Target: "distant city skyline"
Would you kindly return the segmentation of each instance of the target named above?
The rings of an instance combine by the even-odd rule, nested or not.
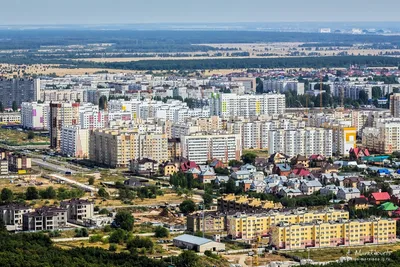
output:
[[[172,0],[168,1],[156,0],[115,0],[111,1],[101,0],[13,0],[0,0],[0,25],[48,25],[71,24],[121,24],[144,23],[223,23],[246,22],[359,22],[382,22],[399,21],[398,12],[400,8],[400,0],[388,0],[384,2],[370,2],[358,0],[337,0],[331,3],[326,1],[308,0],[301,1],[295,0],[287,0],[282,2],[266,0],[252,0],[244,2],[237,0],[205,0],[197,2],[185,0]]]

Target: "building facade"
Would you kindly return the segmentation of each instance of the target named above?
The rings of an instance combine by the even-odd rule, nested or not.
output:
[[[227,163],[231,160],[240,160],[242,152],[241,139],[240,135],[236,134],[203,134],[192,134],[194,135],[182,136],[181,139],[182,156],[187,159],[195,162],[199,164],[206,163],[208,160],[217,159],[223,162],[223,163]]]
[[[313,223],[309,223],[293,224],[285,222],[280,223],[272,229],[271,243],[275,248],[288,250],[297,249],[330,247],[345,246],[352,246],[368,244],[379,244],[392,243],[396,242],[396,221],[391,219],[375,218],[367,220],[356,220],[352,221],[344,220],[340,220],[332,222],[320,221]]]
[[[69,126],[64,126],[61,131],[61,153],[72,157],[83,158],[89,158],[89,129],[83,129],[77,125],[71,125]]]
[[[40,79],[20,79],[0,79],[0,100],[5,108],[11,108],[14,101],[19,108],[23,102],[30,102],[39,100],[40,94]]]

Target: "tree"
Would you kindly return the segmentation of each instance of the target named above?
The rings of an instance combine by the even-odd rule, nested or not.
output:
[[[0,233],[7,233],[7,229],[3,219],[1,219],[0,222]]]
[[[208,207],[213,203],[213,199],[212,195],[208,193],[204,193],[203,198],[204,203],[206,207]]]
[[[18,111],[18,106],[16,101],[13,101],[12,104],[12,109],[14,112]]]
[[[104,95],[100,97],[99,100],[99,109],[102,110],[107,110],[108,106],[108,101],[106,96]]]
[[[155,237],[160,238],[164,238],[169,237],[169,233],[170,234],[168,229],[164,227],[160,226],[157,226],[154,231],[155,233]]]
[[[112,243],[121,244],[125,241],[127,234],[127,232],[125,230],[121,229],[117,229],[111,233],[109,238],[109,242]]]
[[[191,200],[185,200],[180,204],[179,208],[180,206],[180,211],[185,214],[188,214],[194,212],[196,209],[196,204]]]
[[[372,97],[373,99],[377,99],[381,97],[382,97],[382,91],[381,87],[377,86],[373,86],[375,87],[372,87]]]
[[[236,184],[234,180],[233,179],[229,179],[227,183],[226,182],[225,193],[231,194],[236,192]]]
[[[232,167],[238,167],[242,165],[242,162],[237,160],[230,160],[228,163],[229,166]]]
[[[0,111],[2,114],[5,110],[4,107],[3,102],[0,101]]]
[[[46,190],[40,191],[40,194],[41,198],[46,199],[55,199],[57,197],[57,193],[54,189],[53,187],[47,187],[49,188],[44,189]]]
[[[85,228],[78,228],[76,229],[75,230],[75,237],[88,237],[89,235],[88,230]]]
[[[194,251],[190,250],[185,250],[187,251],[183,251],[176,259],[175,262],[175,266],[178,267],[194,267],[199,266],[199,257]]]
[[[105,189],[106,188],[101,187],[98,191],[98,195],[103,198],[108,198],[109,196],[109,195]]]
[[[241,158],[244,163],[247,164],[247,163],[250,164],[254,164],[255,160],[257,157],[257,155],[253,153],[249,152],[251,153],[247,153],[243,155],[242,156]]]
[[[367,104],[368,102],[368,94],[363,90],[362,89],[359,93],[359,98],[360,104]]]
[[[118,211],[116,215],[114,220],[115,226],[122,229],[127,231],[131,231],[133,230],[134,222],[134,218],[130,212],[125,210],[121,210],[123,211]]]
[[[95,180],[96,179],[92,176],[90,177],[89,177],[88,181],[89,185],[93,185]]]
[[[27,200],[32,200],[37,199],[39,198],[39,194],[38,190],[34,187],[28,187],[25,195]]]
[[[35,135],[33,131],[29,131],[27,135],[27,139],[30,140],[34,139],[35,137]]]
[[[134,249],[140,248],[144,248],[149,250],[153,248],[154,247],[154,243],[152,242],[150,238],[146,237],[142,237],[136,236],[135,237],[127,242],[127,249],[131,251]]]
[[[13,193],[10,189],[6,188],[3,188],[1,192],[1,200],[6,203],[10,203],[13,201],[14,195],[13,197]]]

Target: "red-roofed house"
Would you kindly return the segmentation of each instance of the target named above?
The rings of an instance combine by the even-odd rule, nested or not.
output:
[[[311,174],[310,171],[304,168],[296,168],[292,171],[292,175],[293,174],[300,177],[305,177],[310,175]]]
[[[350,160],[358,160],[362,157],[366,156],[370,156],[369,150],[365,148],[361,148],[355,147],[357,148],[351,148],[349,152],[350,158]]]
[[[181,171],[185,172],[189,170],[190,169],[197,168],[195,169],[200,169],[198,165],[193,161],[184,161],[186,162],[182,162],[180,166],[181,170]]]
[[[378,192],[376,193],[372,193],[370,199],[370,203],[375,205],[379,205],[385,202],[390,201],[391,198],[388,192]]]

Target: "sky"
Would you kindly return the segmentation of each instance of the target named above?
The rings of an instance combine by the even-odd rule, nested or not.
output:
[[[384,1],[368,0],[272,0],[148,0],[0,0],[0,25],[75,24],[118,24],[141,23],[219,23],[242,22],[292,22],[315,21],[321,22],[364,21],[399,21],[400,0],[388,0]]]

